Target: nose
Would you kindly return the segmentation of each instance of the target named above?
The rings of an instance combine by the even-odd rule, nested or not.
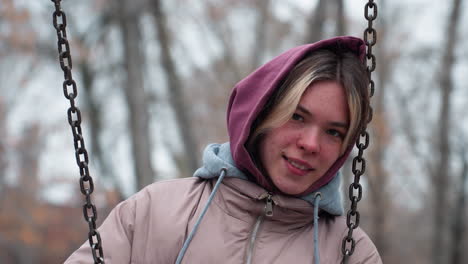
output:
[[[300,149],[309,153],[316,153],[320,152],[320,134],[318,129],[316,128],[309,128],[300,133],[299,137],[297,141],[297,144]]]

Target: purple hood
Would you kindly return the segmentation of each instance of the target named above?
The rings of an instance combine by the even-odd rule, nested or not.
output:
[[[269,179],[256,167],[247,150],[245,145],[250,133],[252,125],[269,98],[294,67],[304,56],[312,51],[325,48],[351,51],[364,61],[365,55],[365,44],[361,39],[354,37],[347,36],[343,37],[337,37],[293,48],[279,55],[259,68],[237,84],[234,88],[230,97],[227,113],[228,130],[230,141],[230,146],[233,159],[239,169],[254,178],[257,183],[269,191],[275,190]],[[308,194],[328,183],[334,177],[345,161],[353,147],[353,141],[345,153],[338,159],[324,175],[307,189],[303,194]]]

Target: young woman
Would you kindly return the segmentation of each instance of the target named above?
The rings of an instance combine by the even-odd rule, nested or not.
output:
[[[280,55],[264,65],[236,85],[230,98],[227,114],[229,143],[208,145],[203,156],[203,166],[190,178],[162,181],[153,184],[116,206],[100,228],[106,263],[319,263],[342,263],[341,243],[347,233],[340,192],[340,175],[338,171],[349,154],[360,130],[365,124],[368,113],[367,75],[363,62],[365,46],[362,40],[352,37],[337,37],[312,44],[296,47]],[[359,227],[352,233],[357,245],[348,263],[382,263],[377,250],[366,234]],[[90,246],[86,243],[70,256],[66,263],[93,263]]]

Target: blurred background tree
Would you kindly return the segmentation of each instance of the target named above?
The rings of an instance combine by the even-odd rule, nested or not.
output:
[[[228,96],[234,84],[272,57],[293,46],[337,35],[352,35],[360,37],[367,23],[363,17],[364,1],[285,0],[199,0],[195,1],[175,0],[94,0],[64,1],[62,6],[67,15],[68,31],[74,65],[73,71],[79,88],[78,104],[83,114],[83,127],[91,158],[90,170],[96,184],[93,198],[98,207],[98,225],[116,204],[153,181],[189,176],[199,164],[202,151],[208,142],[226,142],[225,114]],[[368,167],[364,179],[364,200],[359,205],[361,224],[376,244],[385,263],[468,263],[468,234],[466,205],[468,164],[467,87],[468,53],[463,44],[467,38],[467,5],[464,1],[380,0],[377,22],[378,40],[375,50],[377,57],[376,92],[373,98],[374,118],[370,126],[371,146],[366,155]],[[56,263],[64,261],[67,256],[87,239],[87,227],[80,210],[83,200],[78,183],[79,174],[74,157],[71,136],[66,119],[67,104],[61,88],[63,75],[57,62],[56,38],[52,23],[53,4],[49,1],[0,0],[0,199],[0,263]],[[352,178],[349,162],[343,170],[345,197]]]

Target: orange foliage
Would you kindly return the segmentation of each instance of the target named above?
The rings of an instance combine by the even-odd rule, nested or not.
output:
[[[19,254],[18,252],[34,251],[38,256],[36,263],[61,263],[76,249],[87,240],[88,227],[82,216],[82,210],[80,206],[60,205],[54,205],[40,202],[33,197],[25,193],[21,186],[17,187],[3,186],[3,195],[9,199],[2,199],[0,203],[0,232],[2,239],[0,242],[0,263],[11,263],[12,255]],[[98,209],[99,217],[98,226],[110,210],[120,201],[113,190],[103,194],[108,202],[108,206]],[[13,256],[13,259],[19,259],[21,256]],[[14,246],[17,250],[10,249]],[[76,198],[81,199],[78,195]]]
[[[0,17],[2,17],[3,23],[9,24],[9,29],[6,33],[0,34],[0,40],[7,43],[11,47],[16,50],[29,53],[34,51],[36,40],[37,39],[35,30],[31,27],[35,24],[31,22],[31,17],[29,11],[24,9],[20,10],[13,4],[13,0],[0,0]]]

